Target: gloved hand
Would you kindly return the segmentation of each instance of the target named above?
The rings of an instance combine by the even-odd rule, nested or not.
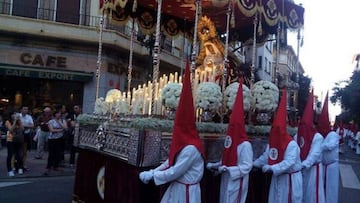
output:
[[[213,163],[209,162],[208,164],[207,162],[206,168],[209,170],[214,170],[215,168],[215,170],[221,165],[218,163]]]
[[[223,165],[218,167],[218,171],[219,173],[223,173],[223,172],[227,171],[227,166]]]
[[[139,176],[140,180],[144,183],[147,184],[152,178],[153,180],[154,171],[152,170],[148,170],[150,171],[145,171],[140,173]]]
[[[269,165],[264,165],[262,168],[262,170],[264,173],[267,172],[272,172],[271,166]]]

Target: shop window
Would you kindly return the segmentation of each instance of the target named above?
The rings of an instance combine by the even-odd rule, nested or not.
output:
[[[58,0],[57,3],[56,16],[56,20],[57,22],[61,22],[75,24],[79,24],[80,4],[80,0]]]
[[[12,14],[15,16],[19,16],[33,18],[37,18],[37,12],[38,0],[25,0],[27,1],[21,0],[13,0],[13,10]]]

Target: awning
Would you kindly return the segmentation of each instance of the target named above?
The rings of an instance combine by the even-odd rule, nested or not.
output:
[[[93,72],[76,71],[59,69],[47,68],[28,66],[19,65],[7,64],[0,63],[0,75],[20,77],[35,78],[37,78],[55,80],[75,81],[86,82],[92,80],[93,76]]]
[[[230,40],[236,40],[245,41],[253,37],[253,24],[255,16],[258,16],[259,23],[258,27],[259,35],[273,34],[277,33],[278,24],[281,23],[281,27],[288,29],[297,29],[302,27],[304,23],[304,8],[290,1],[278,0],[233,0],[233,11],[230,23]],[[136,19],[142,32],[147,33],[151,33],[155,32],[157,16],[157,4],[155,0],[143,0],[139,1],[129,0],[125,1],[111,0],[99,0],[100,10],[104,9],[111,14],[110,24],[116,24],[125,25],[131,17]],[[175,36],[184,31],[191,39],[193,30],[195,18],[195,0],[162,0],[161,28],[164,33],[170,36]],[[229,1],[211,0],[201,0],[201,11],[202,15],[209,17],[215,25],[216,29],[220,34],[226,32],[226,26],[228,5]]]

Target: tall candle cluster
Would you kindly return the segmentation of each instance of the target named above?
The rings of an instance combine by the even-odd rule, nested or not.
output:
[[[154,114],[157,115],[161,115],[164,107],[162,106],[161,99],[161,92],[165,85],[169,83],[182,83],[182,77],[176,72],[173,74],[172,72],[169,76],[165,74],[159,78],[159,81],[154,84],[156,88],[153,88],[153,84],[149,81],[137,87],[132,89],[132,93],[129,92],[126,99],[130,101],[131,99],[131,111],[133,115],[140,115],[138,114],[146,115],[150,115]],[[155,94],[153,102],[152,100],[152,96],[153,92]],[[154,101],[155,105],[152,105]],[[132,94],[132,98],[130,98]],[[154,110],[151,108],[155,108]]]
[[[179,76],[178,72],[167,75],[163,74],[155,84],[150,81],[138,86],[137,88],[133,88],[131,92],[120,92],[116,93],[117,97],[115,98],[106,99],[109,106],[110,104],[110,113],[129,113],[135,115],[161,115],[165,108],[162,104],[161,92],[165,86],[169,83],[178,83],[182,84],[182,76]],[[193,83],[193,95],[196,96],[196,91],[200,83],[205,82],[214,82],[219,83],[215,79],[216,71],[214,66],[213,69],[197,70],[195,72]],[[116,106],[115,102],[116,100],[118,104]],[[113,109],[119,107],[122,109]],[[153,89],[153,84],[155,86]],[[154,97],[151,95],[154,94]]]

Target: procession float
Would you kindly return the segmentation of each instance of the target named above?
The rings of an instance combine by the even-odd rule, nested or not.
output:
[[[172,136],[172,128],[182,86],[182,72],[175,72],[168,75],[160,75],[159,66],[161,62],[160,41],[160,32],[174,37],[181,34],[193,42],[191,58],[192,81],[193,93],[196,111],[197,128],[205,150],[206,162],[215,162],[221,158],[228,119],[235,100],[239,77],[245,77],[243,88],[246,129],[251,138],[255,157],[259,156],[265,147],[271,126],[272,116],[277,107],[279,99],[279,90],[276,84],[269,81],[255,81],[254,70],[255,53],[253,55],[248,74],[239,67],[245,63],[230,51],[229,44],[234,41],[251,42],[254,48],[271,33],[278,36],[287,29],[297,29],[303,25],[303,8],[287,1],[277,0],[231,0],[227,1],[209,0],[144,0],[138,1],[134,0],[122,1],[114,0],[100,1],[99,13],[108,18],[108,23],[123,23],[133,19],[145,33],[155,34],[152,81],[147,81],[136,87],[131,86],[131,45],[128,72],[128,90],[111,89],[102,97],[97,91],[93,114],[84,114],[79,118],[75,131],[74,144],[79,152],[77,163],[73,202],[159,202],[166,185],[157,188],[154,184],[143,184],[138,178],[139,172],[154,167],[166,160]],[[267,202],[267,191],[271,178],[254,169],[251,173],[247,202]],[[218,202],[219,178],[206,171],[201,184],[203,202]],[[101,63],[101,47],[100,45],[97,71],[100,71]],[[294,134],[297,129],[288,127],[289,134]],[[101,20],[99,34],[103,27]],[[221,38],[218,33],[222,33],[225,37]],[[101,75],[97,72],[97,77]]]

